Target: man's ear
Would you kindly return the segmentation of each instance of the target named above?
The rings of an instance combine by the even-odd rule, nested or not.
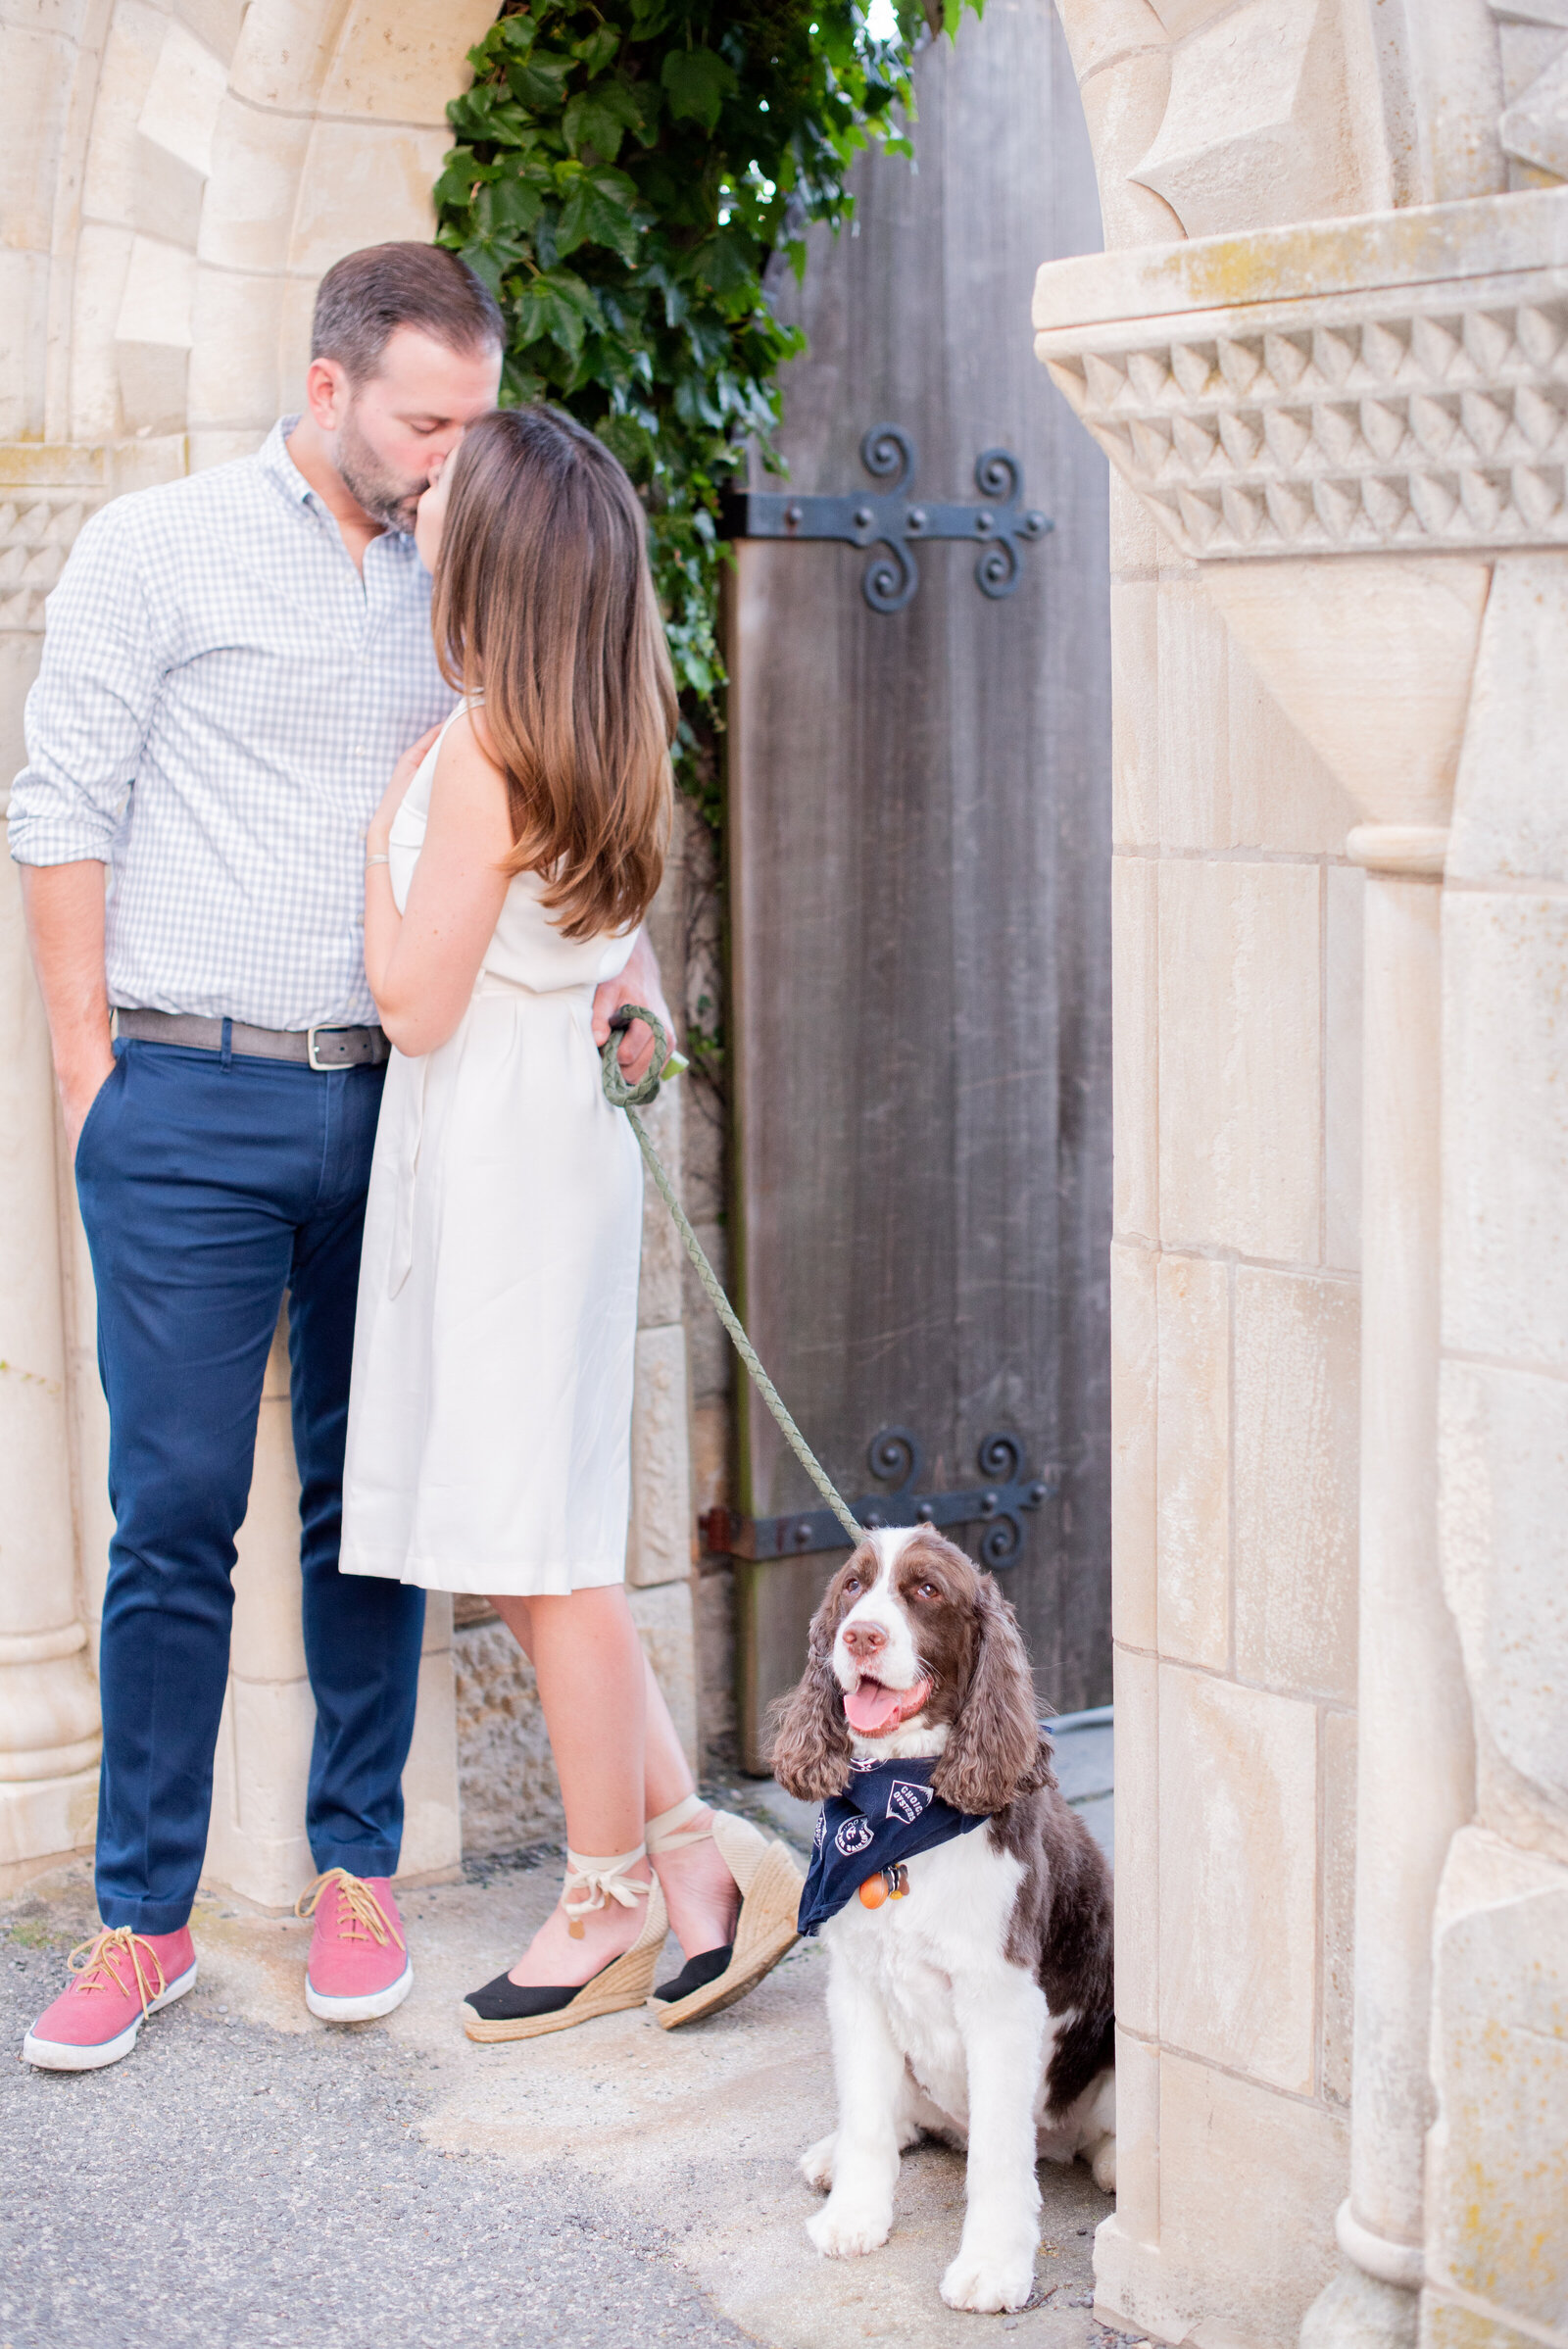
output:
[[[315,358],[309,365],[306,381],[307,411],[318,429],[324,433],[334,432],[341,426],[352,403],[352,391],[347,372],[340,362],[327,358]]]

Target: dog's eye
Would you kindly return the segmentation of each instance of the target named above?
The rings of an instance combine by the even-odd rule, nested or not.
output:
[[[941,1597],[942,1593],[938,1586],[928,1580],[917,1586],[915,1595],[922,1599],[936,1599]]]
[[[861,1587],[859,1577],[852,1575],[846,1581],[843,1587],[843,1595],[848,1596],[858,1593]]]

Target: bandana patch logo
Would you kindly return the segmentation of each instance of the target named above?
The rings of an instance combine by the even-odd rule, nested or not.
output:
[[[916,1821],[933,1800],[933,1788],[929,1786],[914,1782],[895,1780],[889,1788],[886,1816],[908,1825]]]
[[[864,1818],[857,1816],[844,1821],[838,1829],[835,1837],[836,1847],[843,1857],[852,1858],[865,1850],[873,1840],[873,1827]]]

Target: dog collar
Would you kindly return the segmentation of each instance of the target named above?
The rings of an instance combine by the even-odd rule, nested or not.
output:
[[[932,1757],[915,1760],[854,1760],[845,1791],[825,1801],[817,1819],[812,1856],[801,1901],[797,1929],[807,1936],[855,1898],[863,1884],[879,1877],[896,1884],[896,1872],[909,1859],[985,1824],[984,1816],[962,1813],[936,1795],[931,1782],[937,1761]]]

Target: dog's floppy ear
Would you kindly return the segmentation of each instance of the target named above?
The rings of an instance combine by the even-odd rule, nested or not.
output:
[[[1036,1785],[1040,1738],[1033,1683],[1013,1608],[1001,1596],[992,1578],[983,1574],[978,1582],[976,1650],[970,1681],[932,1779],[937,1796],[970,1815],[990,1815],[1003,1808],[1031,1783]]]
[[[828,1619],[828,1602],[825,1598],[810,1624],[807,1669],[795,1690],[770,1708],[777,1726],[771,1759],[774,1778],[786,1791],[802,1800],[824,1800],[841,1792],[848,1782],[852,1748],[841,1701],[841,1693],[831,1666],[834,1627]]]

